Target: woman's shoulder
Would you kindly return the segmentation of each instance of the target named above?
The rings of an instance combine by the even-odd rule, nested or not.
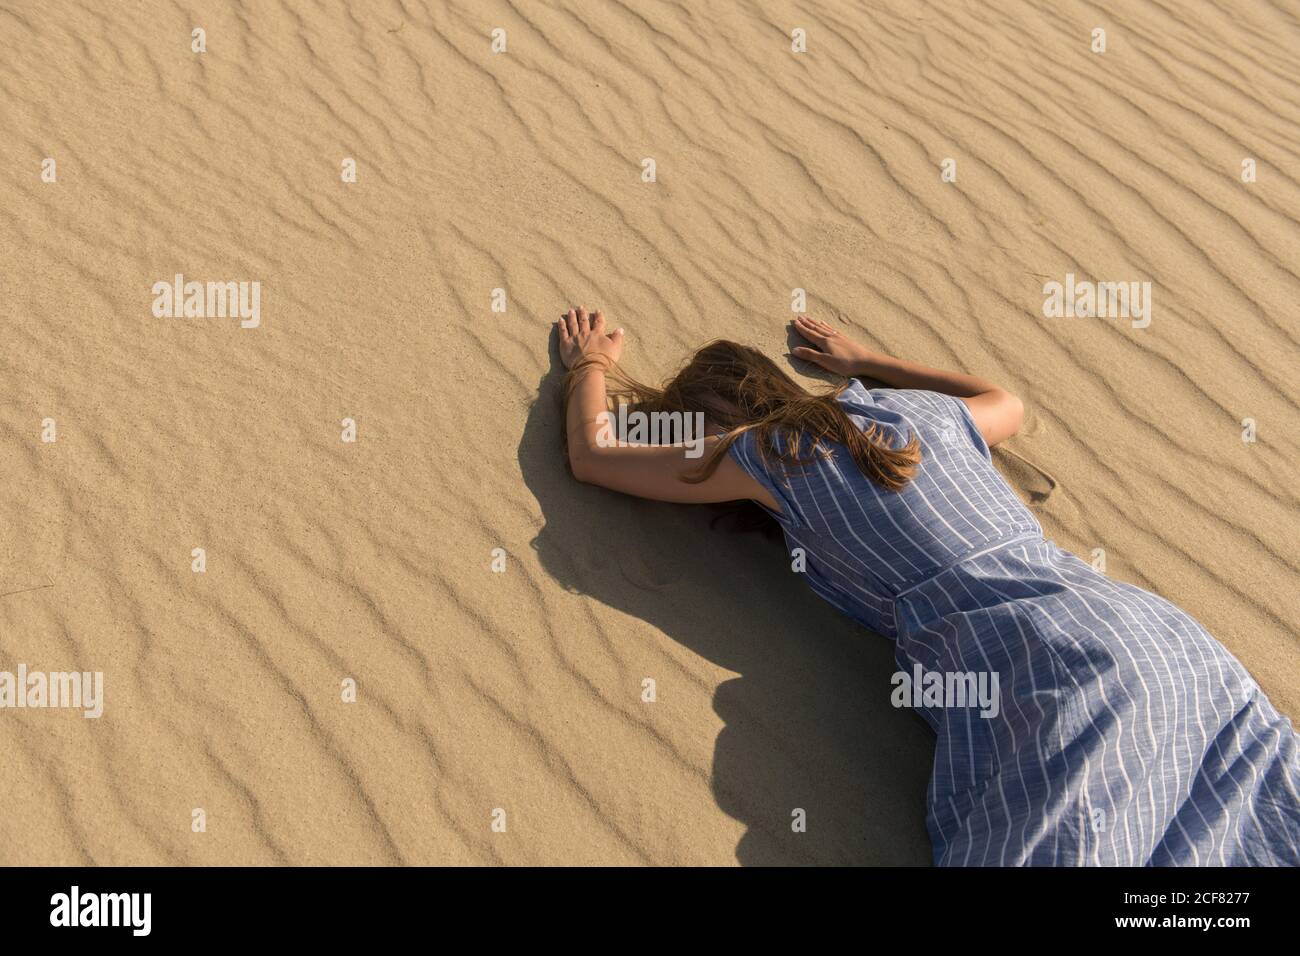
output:
[[[951,409],[943,403],[951,397],[928,391],[885,388],[871,389],[854,377],[837,397],[838,403],[849,413],[886,426],[913,427],[936,427],[951,421]]]
[[[853,379],[841,396],[850,405],[859,405],[867,409],[882,409],[901,412],[937,424],[943,421],[950,421],[954,412],[960,411],[958,406],[965,407],[961,400],[939,392],[915,389],[899,389],[883,387],[870,389],[857,379]]]
[[[960,398],[930,390],[882,388],[868,389],[855,379],[853,384],[842,395],[849,396],[845,411],[861,413],[875,421],[920,432],[923,437],[933,437],[944,440],[961,434],[972,443],[981,454],[987,455],[988,451],[968,406]]]

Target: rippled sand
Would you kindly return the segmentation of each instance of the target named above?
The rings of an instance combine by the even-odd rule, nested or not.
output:
[[[1027,399],[1029,426],[996,459],[1058,543],[1187,608],[1243,660],[1282,711],[1300,717],[1298,531],[1300,4],[768,2],[227,2],[111,4],[0,0],[0,319],[0,667],[104,671],[104,717],[51,710],[0,710],[0,863],[926,863],[923,804],[933,740],[917,716],[889,707],[892,648],[819,604],[771,545],[709,533],[706,513],[623,498],[572,482],[560,461],[548,323],[568,304],[600,305],[629,332],[628,369],[648,379],[668,374],[688,348],[724,335],[784,354],[793,288],[807,290],[808,308],[883,349],[997,378]],[[1153,283],[1153,323],[1043,317],[1043,284],[1066,276]],[[151,288],[180,272],[188,279],[261,282],[261,320],[155,318]],[[790,832],[793,809],[807,811],[807,833]],[[192,28],[206,30],[206,53],[191,52]],[[807,52],[791,52],[792,29],[806,30]],[[1106,29],[1106,53],[1090,50],[1093,28]]]

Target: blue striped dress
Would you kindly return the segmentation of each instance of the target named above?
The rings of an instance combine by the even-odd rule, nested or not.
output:
[[[987,447],[964,403],[947,395],[917,390],[868,389],[856,380],[838,399],[860,427],[874,422],[899,445],[913,432],[921,441],[923,460],[913,481],[897,494],[870,483],[843,450],[802,470],[763,465],[751,432],[732,445],[734,459],[777,498],[786,542],[816,593],[855,621],[894,640],[900,675],[998,675],[998,707],[985,708],[958,697],[925,699],[919,709],[938,736],[926,818],[936,863],[951,865],[1300,865],[1300,753],[1290,721],[1280,716],[1241,664],[1186,613],[1152,593],[1112,580],[1043,538],[1041,527],[994,467]]]

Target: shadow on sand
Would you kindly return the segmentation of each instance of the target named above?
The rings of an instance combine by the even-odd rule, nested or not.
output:
[[[546,523],[532,543],[543,568],[562,586],[642,619],[714,664],[742,675],[719,686],[712,704],[725,725],[716,742],[711,781],[719,808],[748,827],[735,852],[741,864],[927,864],[931,847],[924,823],[924,796],[934,751],[933,735],[916,714],[889,705],[894,650],[889,640],[854,625],[817,598],[791,569],[783,548],[756,535],[729,534],[709,529],[709,509],[643,501],[577,483],[569,475],[560,454],[558,393],[560,374],[544,377],[519,444],[519,462],[526,485],[538,501]],[[792,810],[806,810],[807,832],[792,833]]]

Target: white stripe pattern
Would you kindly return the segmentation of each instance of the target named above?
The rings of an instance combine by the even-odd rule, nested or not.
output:
[[[804,469],[768,471],[749,432],[731,448],[736,461],[776,497],[788,546],[802,548],[812,589],[844,614],[895,641],[900,671],[998,673],[1000,698],[997,716],[981,717],[978,706],[921,708],[938,737],[927,814],[936,863],[956,865],[1300,865],[1300,750],[1290,721],[1278,714],[1241,664],[1188,615],[1156,595],[1110,579],[1042,537],[1041,527],[992,465],[990,453],[963,402],[934,392],[866,388],[855,380],[839,399],[861,428],[875,422],[899,445],[914,433],[922,443],[923,463],[902,493],[887,492],[866,479],[843,450]]]

